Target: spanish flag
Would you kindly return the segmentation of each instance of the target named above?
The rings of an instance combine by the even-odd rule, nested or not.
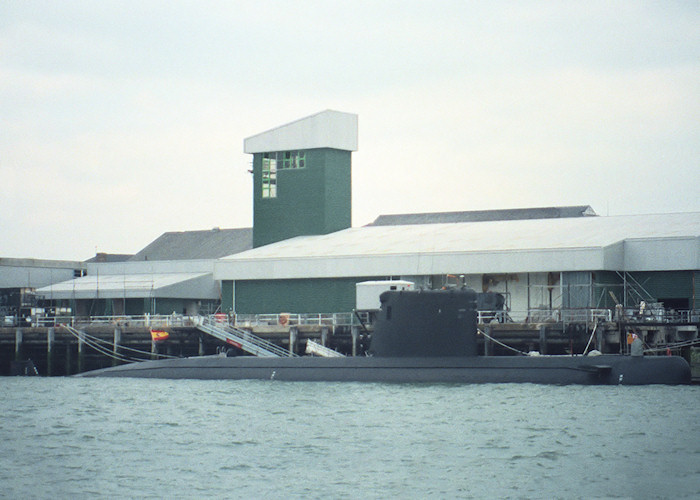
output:
[[[152,339],[155,342],[159,342],[167,340],[169,337],[169,333],[165,331],[161,330],[155,330],[151,329],[151,333]]]

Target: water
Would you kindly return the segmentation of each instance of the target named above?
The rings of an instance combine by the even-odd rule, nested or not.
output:
[[[329,383],[293,383],[262,381],[193,381],[45,378],[0,378],[0,497],[9,498],[451,498],[700,498],[700,387],[600,387],[517,385],[432,385]]]

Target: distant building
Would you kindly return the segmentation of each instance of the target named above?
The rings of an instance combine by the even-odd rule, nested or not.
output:
[[[4,324],[4,318],[8,316],[8,321],[14,322],[19,318],[30,317],[40,305],[41,297],[35,292],[39,288],[46,287],[47,292],[50,297],[53,285],[82,276],[86,273],[86,266],[83,262],[71,261],[9,258],[0,258],[0,319]]]
[[[159,314],[169,314],[173,313],[191,315],[214,312],[220,307],[220,285],[212,277],[214,260],[219,257],[252,248],[252,228],[226,229],[215,228],[210,230],[175,232],[165,233],[136,254],[122,257],[112,257],[106,254],[100,254],[84,264],[85,276],[42,288],[36,292],[52,303],[71,310],[79,316]]]

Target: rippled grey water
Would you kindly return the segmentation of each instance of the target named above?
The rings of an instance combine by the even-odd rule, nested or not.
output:
[[[264,381],[188,381],[44,378],[0,378],[0,496],[7,498],[199,498],[504,498],[700,498],[700,387],[595,387],[520,385],[427,385],[324,383],[291,383]]]

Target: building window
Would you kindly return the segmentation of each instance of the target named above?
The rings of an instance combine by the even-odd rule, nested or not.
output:
[[[262,198],[273,198],[277,197],[277,174],[278,170],[288,170],[305,168],[306,164],[305,151],[286,151],[282,152],[277,152],[263,153],[262,164]]]
[[[262,198],[276,198],[277,194],[277,162],[275,153],[264,153],[262,161]]]

